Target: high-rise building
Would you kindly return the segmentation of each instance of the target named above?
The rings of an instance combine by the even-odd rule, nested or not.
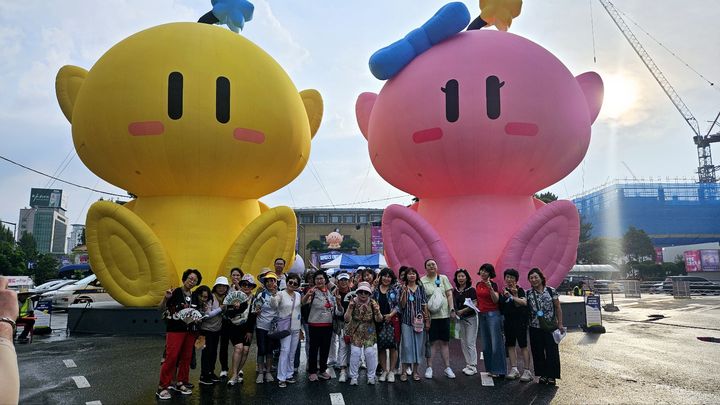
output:
[[[66,254],[66,249],[67,219],[65,215],[65,211],[62,196],[62,190],[52,189],[36,189],[31,189],[30,208],[21,209],[18,224],[18,239],[21,238],[23,233],[31,233],[35,239],[37,246],[37,250],[41,253],[45,253]]]
[[[67,253],[70,253],[73,249],[79,245],[82,245],[82,235],[85,229],[85,225],[81,224],[71,224],[71,230],[70,235],[68,238]]]

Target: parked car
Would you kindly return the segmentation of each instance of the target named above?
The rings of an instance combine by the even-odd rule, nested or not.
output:
[[[592,284],[592,288],[596,293],[601,294],[608,294],[611,292],[615,293],[619,293],[624,291],[624,285],[620,282],[612,280],[595,280]]]
[[[101,285],[94,274],[54,291],[47,292],[41,295],[40,301],[51,300],[54,309],[67,309],[71,304],[93,302],[113,301],[111,297]]]
[[[692,293],[705,295],[706,294],[711,295],[720,294],[720,283],[710,281],[705,278],[697,276],[668,276],[662,284],[662,291],[671,294],[673,293],[673,286],[674,282],[688,282],[690,291]]]
[[[560,293],[566,293],[572,291],[574,287],[580,283],[581,281],[585,281],[588,287],[588,288],[592,288],[592,285],[594,281],[592,277],[580,275],[570,275],[566,276],[559,286],[555,289]]]

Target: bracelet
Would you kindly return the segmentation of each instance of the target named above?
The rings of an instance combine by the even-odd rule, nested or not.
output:
[[[12,319],[7,317],[2,317],[1,319],[0,317],[0,322],[5,322],[11,325],[13,329],[16,329],[16,324],[15,320]]]

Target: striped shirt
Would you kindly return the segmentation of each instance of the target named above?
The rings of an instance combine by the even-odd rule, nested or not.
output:
[[[400,305],[401,315],[401,322],[412,327],[412,319],[418,314],[422,314],[422,305],[427,305],[427,298],[423,285],[417,284],[417,288],[414,293],[409,287],[408,290],[408,294],[405,309]],[[412,296],[415,300],[410,300]]]

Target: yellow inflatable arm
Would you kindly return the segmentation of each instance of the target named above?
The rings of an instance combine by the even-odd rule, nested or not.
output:
[[[522,5],[522,0],[479,0],[481,12],[480,18],[489,25],[493,25],[497,27],[498,30],[507,31],[511,24],[513,18],[517,17],[520,14]]]

